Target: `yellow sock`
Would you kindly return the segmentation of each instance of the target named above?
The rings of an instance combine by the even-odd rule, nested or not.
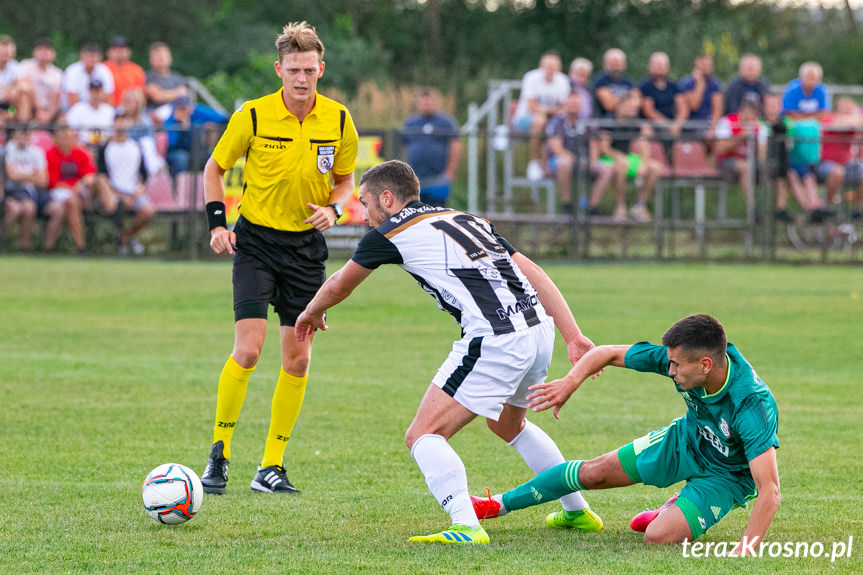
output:
[[[244,401],[250,376],[254,368],[243,368],[230,355],[224,366],[220,376],[217,395],[216,415],[213,436],[213,442],[224,441],[224,447],[223,454],[226,459],[230,459],[230,444],[234,429]]]
[[[283,464],[283,457],[286,445],[299,414],[303,402],[308,376],[298,377],[290,374],[281,369],[279,378],[275,389],[271,406],[271,418],[261,467],[266,467]]]

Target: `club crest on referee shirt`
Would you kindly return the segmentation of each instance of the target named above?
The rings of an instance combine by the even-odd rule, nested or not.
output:
[[[319,146],[317,152],[317,169],[323,174],[327,174],[332,169],[334,161],[335,146]]]

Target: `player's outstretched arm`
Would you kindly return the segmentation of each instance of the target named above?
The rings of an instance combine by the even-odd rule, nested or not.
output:
[[[530,401],[529,407],[536,411],[541,411],[554,407],[554,418],[559,418],[559,410],[567,401],[573,392],[580,386],[582,382],[593,374],[600,372],[603,368],[609,365],[623,367],[627,350],[632,346],[626,345],[603,345],[592,349],[579,360],[563,378],[549,382],[533,385],[529,389],[533,392],[526,397]]]
[[[324,317],[326,310],[336,305],[348,297],[358,285],[370,275],[373,270],[361,266],[351,259],[345,266],[330,276],[322,286],[297,319],[295,325],[295,334],[299,342],[303,340],[316,329],[328,330]]]
[[[582,333],[563,295],[551,279],[543,269],[527,257],[520,253],[514,253],[512,258],[536,290],[539,298],[548,315],[552,317],[557,328],[566,342],[570,361],[574,365],[586,353],[595,347],[594,343]]]
[[[751,473],[757,489],[758,495],[752,510],[748,524],[735,554],[745,555],[754,554],[772,522],[780,505],[781,497],[775,447],[771,446],[769,449],[749,462]]]

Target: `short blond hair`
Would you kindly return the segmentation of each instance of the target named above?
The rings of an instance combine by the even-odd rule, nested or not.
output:
[[[283,27],[282,33],[277,38],[275,42],[278,52],[279,62],[286,54],[314,51],[318,53],[319,60],[323,61],[324,51],[324,46],[318,36],[315,28],[304,21],[299,22],[292,22]]]

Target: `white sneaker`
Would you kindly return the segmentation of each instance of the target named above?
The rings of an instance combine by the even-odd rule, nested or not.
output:
[[[531,160],[527,166],[526,175],[529,180],[534,181],[538,181],[544,178],[544,171],[541,162],[538,160]]]
[[[631,218],[638,222],[644,223],[648,223],[652,221],[651,215],[647,209],[643,204],[636,204],[631,208],[629,213]]]
[[[129,246],[131,250],[134,255],[142,255],[145,250],[144,245],[136,238],[131,238]]]
[[[618,205],[615,210],[613,216],[613,221],[618,223],[622,223],[627,221],[627,211],[625,205]]]

